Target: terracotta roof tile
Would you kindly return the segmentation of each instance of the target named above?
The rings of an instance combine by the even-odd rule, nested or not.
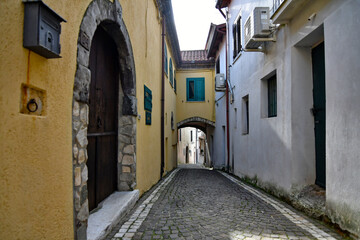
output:
[[[188,51],[181,51],[181,55],[182,61],[184,61],[189,62],[187,61],[194,62],[204,61],[208,61],[211,60],[207,58],[207,55],[206,50],[192,50]]]

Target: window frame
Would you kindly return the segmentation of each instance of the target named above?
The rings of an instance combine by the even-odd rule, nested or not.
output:
[[[266,80],[267,82],[267,98],[268,102],[267,106],[268,110],[268,118],[277,117],[277,78],[276,74],[274,74]]]
[[[241,37],[242,32],[241,29],[241,12],[239,12],[238,15],[233,23],[232,29],[233,37],[233,59],[234,61],[237,57],[241,55],[242,46]]]
[[[164,67],[164,71],[167,77],[168,75],[168,62],[167,49],[166,42],[164,45],[164,62],[165,60]]]
[[[171,56],[169,59],[169,73],[170,71],[169,76],[170,85],[173,87],[173,80],[174,76],[173,71],[173,66]]]
[[[196,78],[186,78],[186,98],[187,102],[204,102],[205,100],[205,78],[203,77],[200,77]],[[193,86],[194,96],[193,98],[190,98],[189,94],[190,86],[190,82],[193,82],[194,88]],[[202,87],[202,90],[198,90],[197,87],[200,83]],[[197,97],[197,92],[199,91],[203,92],[198,96]]]

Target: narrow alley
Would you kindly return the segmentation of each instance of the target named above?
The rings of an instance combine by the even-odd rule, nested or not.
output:
[[[0,240],[114,240],[137,239],[221,239],[227,240],[250,239],[337,239],[360,240],[360,46],[360,0],[69,0],[1,0],[0,47]]]
[[[312,220],[285,204],[262,192],[239,181],[227,174],[219,171],[196,168],[177,168],[147,193],[142,198],[134,209],[118,226],[108,237],[109,240],[128,239],[342,239],[339,235],[332,230],[316,221]]]

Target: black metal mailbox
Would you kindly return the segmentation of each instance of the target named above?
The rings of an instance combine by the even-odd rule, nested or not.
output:
[[[60,44],[61,22],[65,22],[67,21],[60,16],[44,3],[40,0],[22,0],[25,5],[24,20],[24,27],[23,46],[33,51],[46,58],[60,58],[61,45]]]

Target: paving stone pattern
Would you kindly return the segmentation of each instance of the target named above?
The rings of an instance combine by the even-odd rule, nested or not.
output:
[[[128,217],[117,228],[108,239],[116,240],[121,239],[225,239],[231,240],[246,239],[342,239],[334,231],[313,220],[308,218],[285,204],[262,192],[249,186],[226,174],[204,169],[177,169],[155,187],[151,192],[147,193]]]

